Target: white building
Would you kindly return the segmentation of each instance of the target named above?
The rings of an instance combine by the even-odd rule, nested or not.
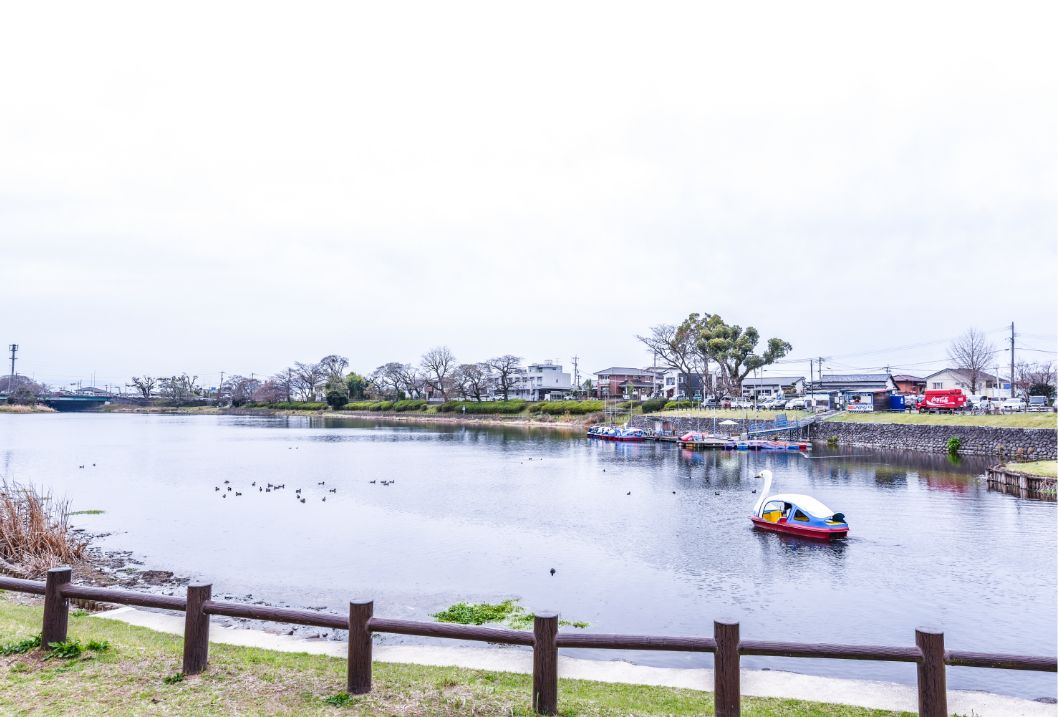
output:
[[[534,401],[545,400],[556,400],[566,398],[573,390],[571,375],[562,371],[562,366],[549,361],[545,361],[541,363],[529,364],[524,371],[519,373],[515,379],[510,392],[510,398],[515,398]]]
[[[791,397],[803,394],[805,389],[805,380],[803,376],[769,376],[758,378],[747,378],[742,380],[742,397],[751,398],[755,396],[760,400],[775,397]]]
[[[925,377],[927,390],[961,389],[965,393],[999,399],[1011,397],[1010,380],[982,371],[978,372],[976,390],[972,390],[970,376],[967,369],[955,368],[946,368]]]

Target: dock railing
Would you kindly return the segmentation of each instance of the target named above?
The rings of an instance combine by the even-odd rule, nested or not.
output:
[[[532,708],[539,714],[555,715],[558,708],[558,650],[576,648],[702,652],[714,653],[714,713],[719,717],[740,716],[740,659],[742,655],[805,658],[911,662],[917,665],[918,713],[924,717],[947,717],[946,665],[984,668],[1057,672],[1057,658],[946,650],[942,631],[924,628],[916,629],[914,647],[799,643],[740,639],[739,622],[728,619],[714,620],[712,637],[690,637],[558,632],[558,613],[536,612],[532,632],[498,628],[374,617],[371,599],[351,600],[347,617],[300,609],[281,608],[213,600],[211,584],[188,584],[185,597],[163,595],[73,584],[71,567],[49,569],[45,583],[0,576],[0,589],[44,596],[41,647],[67,640],[69,600],[76,599],[185,612],[182,673],[191,676],[208,668],[210,616],[214,615],[349,630],[346,692],[356,695],[372,691],[372,633],[387,633],[527,646],[533,648]]]

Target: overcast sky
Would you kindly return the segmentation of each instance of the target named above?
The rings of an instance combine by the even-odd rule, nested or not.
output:
[[[825,356],[833,371],[882,367],[925,375],[943,364],[948,340],[975,325],[998,340],[1015,320],[1029,359],[1054,359],[1058,233],[1058,65],[1051,3],[716,3],[348,4],[8,3],[0,22],[0,342],[21,344],[19,371],[47,382],[125,383],[132,374],[194,373],[215,384],[219,372],[264,374],[332,352],[346,355],[361,373],[389,360],[414,362],[430,347],[446,343],[463,362],[511,352],[532,360],[581,358],[581,372],[651,362],[634,336],[698,310],[790,340],[794,357]],[[808,373],[804,362],[781,373]]]

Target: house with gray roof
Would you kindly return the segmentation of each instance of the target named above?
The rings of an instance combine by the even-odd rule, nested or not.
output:
[[[755,397],[759,400],[774,397],[800,395],[804,393],[806,379],[802,376],[766,376],[742,379],[742,397],[751,398]]]
[[[974,386],[970,370],[963,368],[946,368],[931,374],[925,378],[927,390],[962,389],[967,395],[984,395],[994,398],[1010,398],[1010,380],[984,371],[978,371],[976,385]]]

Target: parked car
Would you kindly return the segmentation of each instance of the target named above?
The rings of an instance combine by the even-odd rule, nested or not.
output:
[[[754,403],[751,400],[743,398],[740,398],[732,400],[731,405],[732,408],[743,409],[749,409],[754,407]]]
[[[796,398],[790,400],[786,402],[784,408],[787,410],[805,410],[807,406],[805,398]]]
[[[1028,396],[1027,410],[1031,412],[1045,412],[1050,410],[1049,402],[1047,396],[1037,395]]]
[[[769,410],[781,410],[786,406],[787,399],[779,397],[767,399],[759,407]]]
[[[1003,401],[1000,405],[1000,411],[1004,413],[1021,412],[1026,410],[1027,404],[1022,398],[1011,398]]]
[[[721,404],[719,400],[713,397],[709,397],[702,402],[702,408],[719,408]]]

